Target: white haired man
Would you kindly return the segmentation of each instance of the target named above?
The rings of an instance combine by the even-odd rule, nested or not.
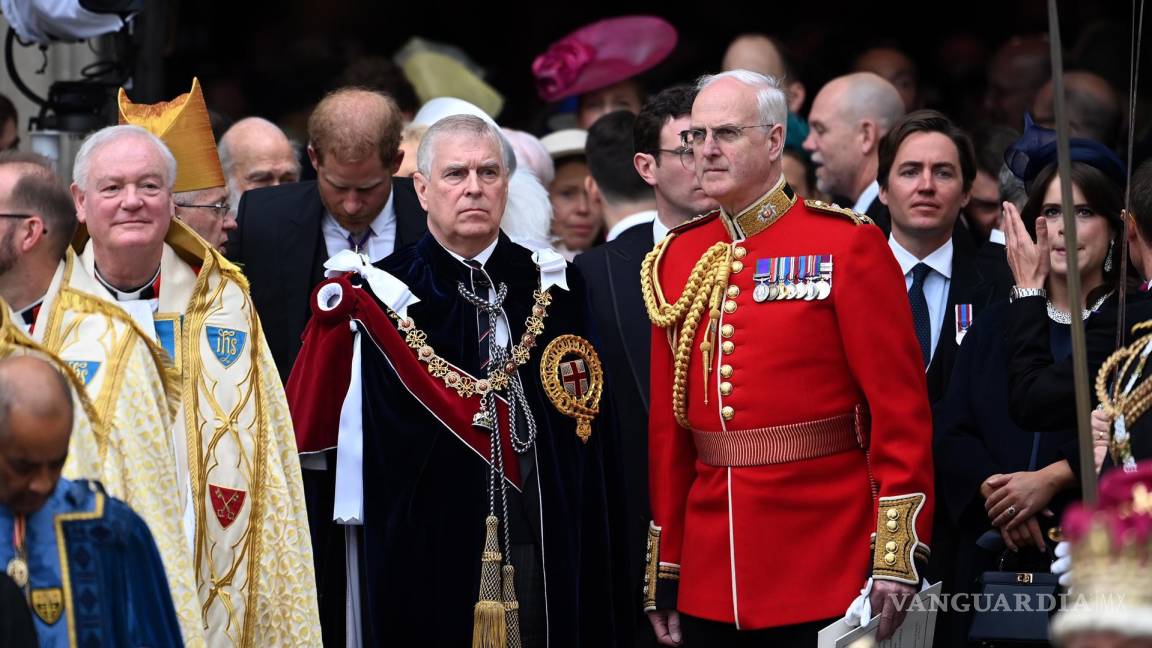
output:
[[[337,278],[319,287],[313,317],[287,387],[304,452],[337,446],[337,514],[362,520],[364,600],[359,631],[365,644],[461,646],[470,645],[579,646],[616,646],[628,630],[617,624],[627,611],[626,570],[613,568],[622,538],[610,523],[618,520],[613,431],[604,412],[597,412],[604,374],[589,341],[583,277],[551,249],[532,254],[499,231],[508,191],[510,162],[496,127],[472,115],[455,115],[434,123],[420,142],[414,185],[428,216],[428,235],[371,267],[351,252],[340,256],[364,276],[358,289],[346,278]],[[362,460],[344,481],[346,449],[355,430],[389,430],[388,434],[362,433]],[[362,400],[359,416],[351,415],[349,403]],[[355,601],[360,588],[350,587],[349,600]]]
[[[79,263],[163,347],[178,370],[183,398],[173,431],[177,481],[181,494],[186,528],[195,548],[197,579],[208,645],[317,645],[320,641],[311,551],[294,437],[283,391],[240,270],[174,217],[173,188],[177,169],[175,159],[161,140],[140,127],[124,125],[100,129],[85,141],[77,155],[71,189],[81,227]]]
[[[721,208],[674,229],[646,258],[641,275],[646,304],[653,323],[649,425],[650,525],[645,607],[663,645],[812,645],[820,628],[845,610],[867,580],[874,609],[882,615],[879,637],[885,639],[903,619],[890,595],[910,593],[921,580],[915,563],[926,556],[932,509],[931,424],[920,355],[901,274],[879,229],[857,213],[798,197],[783,179],[781,158],[786,134],[785,96],[774,79],[742,69],[701,78],[682,142],[691,148],[699,185]],[[885,313],[884,326],[867,326],[876,313]],[[837,547],[835,558],[817,547]]]

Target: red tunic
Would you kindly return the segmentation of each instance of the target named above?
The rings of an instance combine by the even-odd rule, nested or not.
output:
[[[673,352],[666,329],[653,329],[649,456],[653,524],[662,531],[650,559],[681,570],[676,608],[691,615],[753,629],[793,624],[841,615],[868,578],[874,558],[869,539],[877,527],[877,498],[922,494],[923,507],[898,521],[912,520],[917,534],[895,552],[911,566],[911,552],[925,553],[932,517],[931,417],[922,362],[901,271],[879,229],[848,212],[797,199],[790,208],[791,192],[783,183],[750,210],[772,201],[782,206],[780,219],[746,238],[735,222],[751,222],[716,212],[676,229],[654,269],[660,291],[669,304],[681,295],[692,268],[708,248],[721,241],[732,243],[732,270],[714,339],[713,370],[705,384],[700,345],[709,331],[707,309],[697,329],[687,373],[687,418],[692,431],[677,424],[673,409]],[[871,414],[870,444],[804,460],[739,467],[710,465],[701,460],[692,430],[732,432],[808,422],[852,413],[857,405],[866,405]],[[754,301],[755,278],[758,259],[832,254],[831,293],[823,300]],[[884,506],[880,527],[898,528],[896,514]],[[669,607],[654,593],[655,607]],[[881,532],[882,545],[892,538]]]

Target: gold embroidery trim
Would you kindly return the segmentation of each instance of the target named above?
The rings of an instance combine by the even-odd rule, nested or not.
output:
[[[770,191],[734,217],[722,212],[721,218],[729,232],[737,240],[749,238],[767,229],[783,216],[795,203],[797,199],[794,193],[786,183],[781,182],[779,186]]]
[[[94,429],[103,424],[86,392],[85,387],[72,368],[47,349],[33,341],[14,325],[10,318],[10,307],[0,298],[0,357],[5,357],[10,349],[32,354],[48,362],[65,376],[71,386],[81,407]]]
[[[915,585],[921,581],[915,565],[914,558],[921,546],[925,552],[928,548],[919,542],[916,527],[917,518],[925,503],[926,497],[922,492],[907,495],[891,497],[883,497],[879,499],[877,524],[873,564],[873,578],[896,581]]]
[[[656,609],[656,596],[660,581],[678,581],[680,577],[680,565],[659,562],[659,556],[660,540],[662,532],[662,528],[650,522],[647,538],[646,551],[646,565],[643,592],[644,611],[652,611]]]
[[[65,613],[68,625],[69,646],[77,646],[73,600],[70,579],[70,571],[66,545],[64,539],[63,522],[99,519],[104,515],[104,495],[98,491],[94,491],[95,498],[93,511],[57,514],[54,519],[56,534],[58,554],[61,568],[61,576]]]
[[[213,431],[214,440],[231,431],[250,397],[255,393],[256,431],[252,453],[255,462],[250,468],[248,483],[251,506],[247,527],[240,540],[243,548],[234,548],[233,564],[226,574],[210,584],[211,593],[201,605],[205,614],[218,595],[230,619],[234,613],[230,600],[221,592],[222,586],[230,584],[236,576],[237,564],[247,559],[247,580],[245,584],[245,613],[237,644],[246,648],[254,646],[262,546],[260,530],[263,526],[263,497],[270,422],[264,409],[268,395],[263,391],[260,355],[262,332],[247,289],[247,283],[234,266],[201,244],[181,250],[178,246],[199,243],[187,240],[186,232],[170,229],[167,241],[187,263],[187,254],[203,253],[203,262],[186,309],[184,326],[177,330],[176,346],[182,355],[187,378],[184,391],[185,423],[189,453],[189,480],[196,509],[196,540],[194,556],[198,587],[202,584],[200,566],[205,558],[204,549],[208,541],[206,515],[203,503],[207,474],[201,429],[197,423],[201,390],[216,418],[227,425]],[[240,384],[248,383],[248,393],[239,397],[233,412],[225,413],[213,397],[202,375],[203,359],[197,351],[207,317],[217,310],[229,283],[234,284],[244,299],[240,312],[246,313],[252,344],[249,349],[251,357],[250,372]],[[214,271],[219,273],[216,286],[210,288],[209,281]],[[242,452],[241,461],[249,460],[248,455]]]
[[[804,202],[808,208],[825,213],[836,215],[846,216],[853,221],[855,225],[868,224],[875,225],[874,221],[868,216],[847,208],[842,207],[836,204],[828,204],[821,200],[809,199]]]
[[[429,373],[457,392],[462,398],[468,398],[475,394],[483,396],[492,390],[500,391],[507,387],[510,376],[529,359],[537,338],[544,330],[544,319],[548,316],[547,309],[553,299],[549,290],[533,292],[535,302],[530,315],[525,321],[526,330],[512,350],[510,358],[502,367],[495,367],[490,370],[487,378],[478,379],[463,371],[457,371],[443,358],[437,355],[433,347],[427,344],[427,334],[416,327],[412,318],[402,318],[391,309],[387,309],[388,314],[397,322],[398,329],[405,337],[406,344],[415,351],[418,359],[427,365]]]
[[[568,334],[557,337],[545,347],[540,364],[540,375],[547,397],[561,414],[577,419],[577,435],[585,444],[591,433],[591,422],[598,413],[603,386],[603,369],[598,355],[590,342],[578,336]],[[580,396],[572,396],[564,386],[561,376],[561,361],[568,356],[574,356],[584,362],[587,371],[588,391]]]

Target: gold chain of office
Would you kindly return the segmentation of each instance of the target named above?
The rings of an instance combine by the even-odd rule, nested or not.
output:
[[[466,373],[452,369],[448,362],[437,354],[432,346],[427,344],[427,334],[417,328],[412,318],[402,318],[390,309],[389,314],[396,320],[398,328],[404,335],[406,344],[415,351],[418,359],[427,365],[427,369],[431,375],[443,381],[446,386],[454,390],[463,398],[468,398],[475,394],[482,396],[493,390],[500,391],[507,387],[511,376],[519,367],[527,362],[539,336],[544,332],[544,322],[552,297],[548,290],[537,290],[533,292],[534,302],[530,315],[525,321],[526,330],[511,351],[510,359],[501,366],[490,370],[487,377],[477,379]]]
[[[649,317],[658,328],[669,328],[682,321],[675,344],[672,397],[674,414],[679,425],[689,427],[687,416],[687,375],[693,341],[706,307],[708,312],[708,332],[699,347],[702,355],[705,386],[712,370],[712,360],[718,323],[721,316],[721,306],[731,270],[732,245],[721,241],[707,249],[693,267],[681,295],[671,304],[666,302],[657,285],[656,266],[671,236],[657,244],[644,259],[641,270],[642,295]]]

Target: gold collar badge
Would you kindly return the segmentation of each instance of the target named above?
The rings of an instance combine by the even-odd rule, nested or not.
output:
[[[591,422],[598,413],[603,386],[603,369],[598,356],[590,342],[576,335],[561,335],[546,346],[541,359],[540,369],[542,382],[549,399],[559,412],[567,416],[577,419],[577,435],[586,444],[591,433]]]

